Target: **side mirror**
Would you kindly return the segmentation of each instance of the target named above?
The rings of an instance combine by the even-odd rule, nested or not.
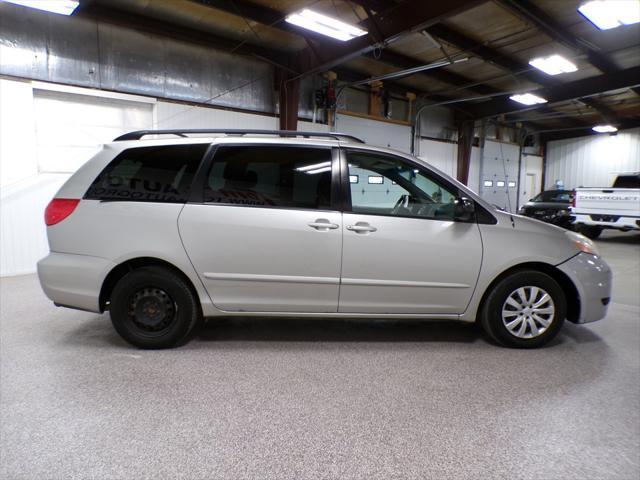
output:
[[[468,198],[464,197],[458,197],[454,203],[454,216],[455,220],[462,221],[466,222],[472,220],[475,214],[475,205],[474,201]]]

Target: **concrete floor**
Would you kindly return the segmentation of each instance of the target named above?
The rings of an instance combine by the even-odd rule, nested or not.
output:
[[[1,335],[0,420],[0,477],[4,479],[148,479],[171,478],[202,479],[394,479],[487,479],[639,479],[640,471],[640,235],[608,233],[598,243],[615,273],[613,303],[605,320],[588,326],[566,325],[558,339],[548,348],[534,351],[509,350],[489,345],[473,326],[447,323],[303,320],[224,320],[207,325],[191,343],[177,350],[145,352],[129,348],[113,331],[107,316],[55,308],[41,293],[35,275],[0,280]]]

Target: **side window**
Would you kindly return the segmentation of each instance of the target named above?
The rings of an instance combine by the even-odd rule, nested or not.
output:
[[[454,210],[455,192],[428,172],[398,157],[360,151],[347,151],[347,155],[350,183],[352,209],[354,213],[398,216],[446,220],[454,220]]]
[[[108,164],[98,177],[94,181],[83,198],[98,200],[113,200],[176,203],[186,203],[195,173],[209,145],[204,143],[196,145],[176,145],[135,148],[124,151]]]
[[[331,150],[327,148],[286,147],[278,146],[251,146],[222,146],[217,149],[204,191],[205,202],[238,205],[269,207],[318,209],[329,209],[331,205]]]

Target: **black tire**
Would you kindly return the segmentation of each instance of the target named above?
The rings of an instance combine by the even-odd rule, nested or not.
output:
[[[170,270],[159,266],[138,268],[124,276],[115,286],[111,295],[110,314],[113,326],[123,339],[133,345],[143,349],[158,349],[175,347],[184,343],[195,326],[202,318],[199,302],[196,295],[182,278]]]
[[[504,278],[494,285],[485,300],[480,311],[480,322],[487,335],[497,343],[503,346],[517,348],[534,348],[542,346],[552,340],[559,333],[566,316],[566,301],[564,293],[559,284],[551,277],[543,273],[530,270],[522,270],[513,273]],[[545,327],[533,315],[527,319],[530,309],[523,313],[524,317],[515,310],[511,313],[512,306],[505,304],[511,295],[517,295],[518,289],[523,288],[526,293],[534,293],[534,289],[527,290],[528,287],[534,287],[542,290],[550,296],[552,303],[544,303],[543,308],[553,307],[555,311],[553,314],[543,314],[549,326]],[[518,319],[523,318],[522,323],[516,323],[514,327],[525,325],[522,335],[531,335],[531,338],[522,338],[509,331],[503,320],[503,306],[507,312],[507,319]],[[534,326],[542,332],[536,336],[533,331]],[[542,293],[535,298],[542,299]]]
[[[596,239],[602,234],[603,228],[598,226],[586,225],[580,225],[577,230],[581,234],[591,239]]]

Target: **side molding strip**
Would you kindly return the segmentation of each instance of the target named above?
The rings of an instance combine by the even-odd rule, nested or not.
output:
[[[453,283],[428,282],[412,281],[386,280],[362,279],[342,278],[342,285],[365,286],[401,287],[441,288],[469,288],[470,285]]]
[[[321,284],[338,285],[340,282],[338,277],[321,277],[299,276],[272,275],[250,274],[218,273],[204,272],[203,276],[208,279],[226,281],[262,282],[285,283]]]

